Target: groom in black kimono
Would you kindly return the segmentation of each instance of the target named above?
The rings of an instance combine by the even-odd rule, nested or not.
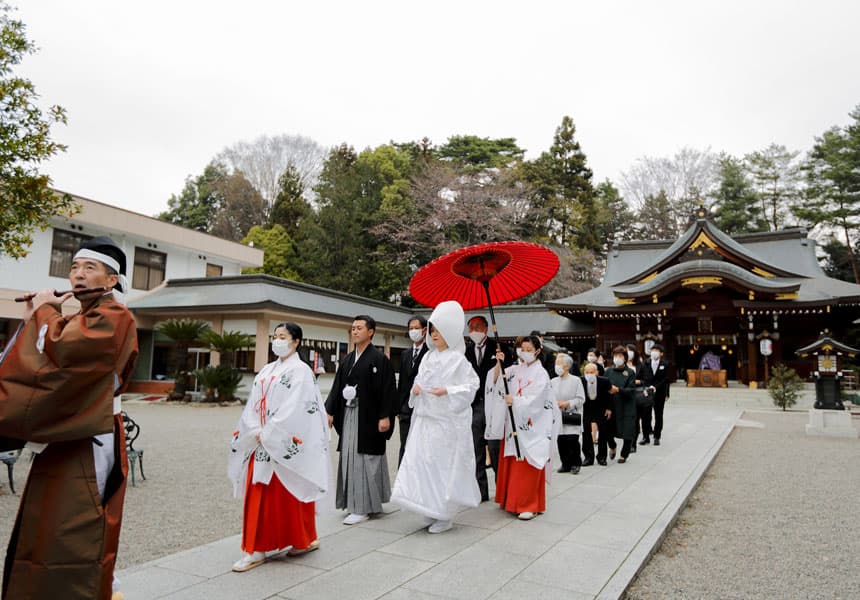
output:
[[[393,433],[393,420],[398,408],[394,372],[387,357],[371,343],[377,323],[371,316],[359,315],[354,319],[351,329],[351,338],[354,348],[339,367],[325,404],[330,426],[334,427],[339,436],[337,449],[339,453],[336,499],[336,508],[348,510],[350,514],[342,521],[347,525],[353,525],[369,519],[369,513],[382,513],[382,504],[390,499],[390,483],[385,453],[386,443]]]

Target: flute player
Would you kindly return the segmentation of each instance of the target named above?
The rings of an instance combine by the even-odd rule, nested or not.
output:
[[[73,293],[56,297],[53,290],[45,290],[29,296],[23,321],[0,364],[0,433],[13,447],[27,445],[36,452],[8,547],[3,580],[3,598],[114,599],[113,574],[120,531],[128,465],[118,398],[128,383],[138,352],[135,322],[127,309],[108,291],[80,292],[92,288],[126,291],[126,256],[108,236],[86,241],[74,256],[68,280],[78,293],[81,311],[65,318],[59,308]]]

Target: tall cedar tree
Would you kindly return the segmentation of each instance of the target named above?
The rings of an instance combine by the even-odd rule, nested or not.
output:
[[[13,8],[4,2],[0,2],[0,254],[19,259],[26,256],[33,241],[32,235],[36,230],[48,227],[52,216],[74,216],[80,208],[70,195],[55,193],[50,187],[50,177],[39,172],[41,164],[67,148],[51,140],[50,129],[53,124],[66,124],[65,110],[58,106],[51,106],[43,113],[38,104],[38,95],[31,81],[13,75],[13,69],[26,56],[35,52],[35,45],[25,37],[25,24],[9,16]]]
[[[544,212],[546,221],[545,235],[561,245],[584,248],[598,252],[602,251],[604,241],[599,237],[598,216],[593,187],[591,181],[593,174],[586,164],[586,157],[575,137],[575,126],[571,117],[565,115],[560,126],[556,129],[550,150],[541,154],[537,159],[524,165],[523,172],[525,178],[534,189],[536,207]]]
[[[768,231],[768,222],[763,218],[762,208],[759,203],[757,195],[748,178],[742,160],[724,153],[719,160],[719,185],[713,197],[714,203],[714,218],[716,225],[728,234]]]

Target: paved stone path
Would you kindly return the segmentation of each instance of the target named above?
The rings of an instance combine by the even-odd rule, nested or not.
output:
[[[734,405],[671,402],[668,406],[662,447],[645,446],[625,464],[585,467],[579,475],[555,474],[547,495],[547,513],[523,523],[490,502],[457,515],[454,530],[433,536],[422,529],[421,518],[389,505],[387,514],[350,528],[341,524],[344,513],[333,510],[333,498],[319,509],[317,524],[322,548],[303,557],[279,557],[249,572],[237,575],[229,570],[240,555],[238,535],[117,572],[128,600],[156,598],[230,600],[341,598],[345,599],[519,598],[618,598],[656,547],[726,439],[741,411]],[[739,397],[738,402],[758,402],[759,394],[746,401]]]

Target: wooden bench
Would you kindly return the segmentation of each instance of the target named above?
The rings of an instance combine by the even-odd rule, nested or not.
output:
[[[134,449],[133,445],[140,434],[140,426],[123,410],[122,416],[126,437],[126,450],[131,472],[132,486],[136,486],[136,462],[140,470],[140,475],[143,480],[146,480],[143,468],[143,450]]]

